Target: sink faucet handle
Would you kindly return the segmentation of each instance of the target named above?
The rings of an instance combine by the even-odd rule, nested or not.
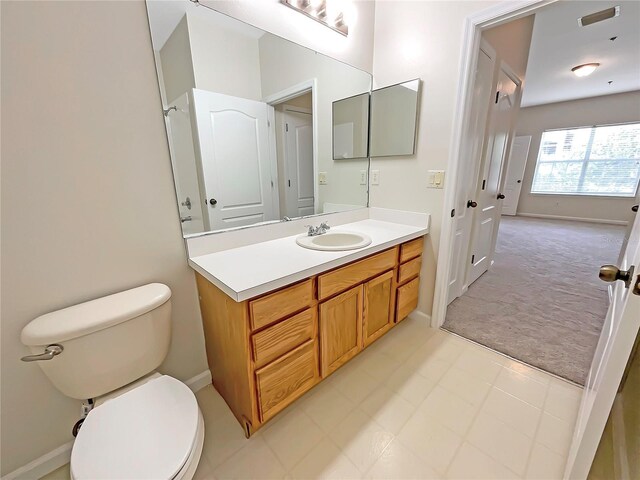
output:
[[[319,227],[321,230],[325,230],[325,231],[330,229],[331,228],[326,222],[322,222]]]
[[[312,236],[316,234],[317,230],[317,228],[311,225],[306,225],[304,226],[308,228],[308,236]]]

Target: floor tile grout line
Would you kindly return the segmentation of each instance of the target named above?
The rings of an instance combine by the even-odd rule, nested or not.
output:
[[[533,449],[534,449],[537,442],[538,435],[545,411],[542,409],[537,423],[536,428],[533,439],[533,443],[529,452],[526,465],[525,476],[529,470],[531,466],[531,461]],[[546,403],[546,401],[549,394],[550,388],[548,384],[545,393],[545,397],[543,403],[543,407]]]

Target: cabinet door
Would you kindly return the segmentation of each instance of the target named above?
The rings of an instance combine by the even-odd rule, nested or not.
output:
[[[389,271],[364,284],[363,337],[365,347],[367,346],[389,330],[393,325],[394,312],[392,307],[393,275],[393,271]]]
[[[362,347],[363,285],[359,285],[331,299],[320,304],[319,331],[320,338],[321,370],[322,377],[326,377],[358,353]]]

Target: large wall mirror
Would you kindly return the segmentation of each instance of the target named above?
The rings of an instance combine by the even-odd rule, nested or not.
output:
[[[187,235],[276,221],[284,219],[363,207],[367,205],[367,185],[361,178],[367,178],[368,158],[359,150],[366,141],[366,133],[361,133],[339,161],[334,160],[332,110],[334,101],[369,93],[372,81],[370,74],[205,7],[186,0],[148,1],[147,6],[163,104],[177,197],[183,231]]]

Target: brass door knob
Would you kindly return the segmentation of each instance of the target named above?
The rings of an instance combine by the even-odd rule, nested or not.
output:
[[[467,208],[476,208],[477,206],[477,202],[470,200],[468,200],[467,204]]]
[[[634,266],[630,266],[629,270],[620,270],[617,266],[613,265],[604,265],[600,268],[599,275],[600,279],[606,282],[614,282],[620,280],[624,282],[627,289],[629,287],[633,276]]]

